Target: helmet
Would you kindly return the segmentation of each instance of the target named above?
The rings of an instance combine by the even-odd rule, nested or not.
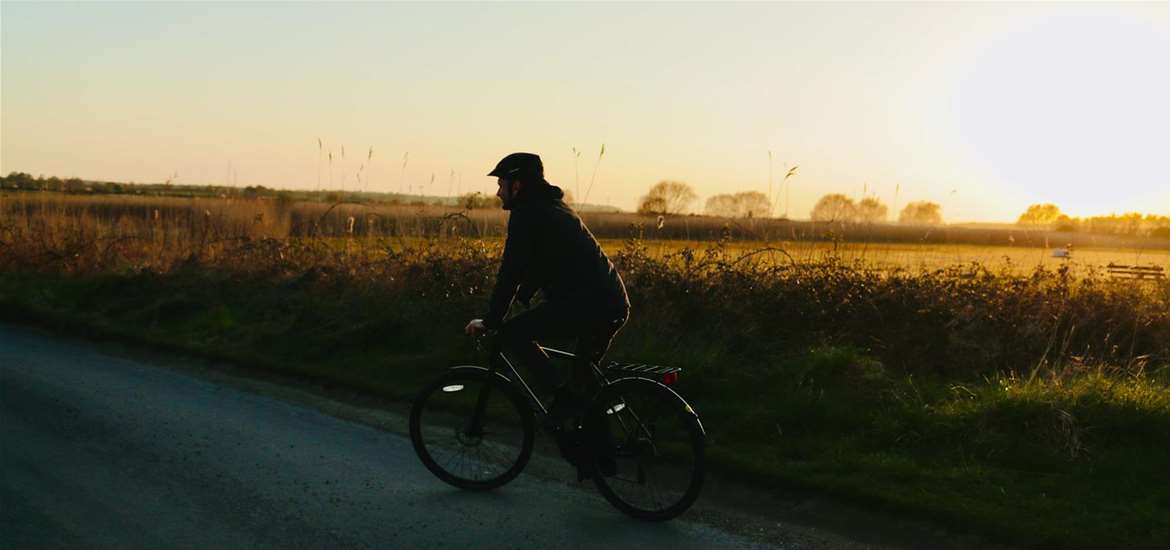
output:
[[[523,152],[517,152],[505,156],[488,175],[509,179],[543,180],[543,165],[539,155]]]

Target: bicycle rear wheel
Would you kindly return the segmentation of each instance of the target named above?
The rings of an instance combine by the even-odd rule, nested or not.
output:
[[[448,372],[423,390],[413,404],[410,419],[410,434],[415,451],[425,466],[442,481],[463,489],[484,490],[497,488],[514,479],[527,464],[533,448],[535,426],[531,407],[521,394],[503,378],[481,367],[459,367]],[[481,393],[488,388],[485,406],[478,425],[472,422]]]
[[[591,405],[586,416],[586,433],[592,440],[593,479],[602,495],[614,506],[632,517],[653,521],[662,521],[676,517],[688,509],[698,497],[704,480],[704,452],[706,437],[700,422],[693,410],[677,393],[659,382],[642,378],[623,378],[605,386]],[[613,459],[616,463],[616,472],[602,472],[607,469],[599,463]]]

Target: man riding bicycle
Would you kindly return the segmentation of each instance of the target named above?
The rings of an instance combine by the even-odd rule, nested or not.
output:
[[[535,371],[555,393],[551,414],[558,427],[578,413],[595,380],[589,365],[602,359],[615,335],[628,319],[629,301],[622,278],[581,219],[563,200],[563,191],[545,180],[541,158],[532,153],[515,153],[505,156],[488,175],[497,177],[502,208],[510,211],[505,248],[487,314],[481,319],[472,319],[465,328],[466,334],[479,335],[489,330],[498,330],[504,347],[515,358]],[[567,382],[559,380],[548,357],[536,342],[551,338],[576,338],[578,355]],[[505,321],[505,317],[515,297],[527,306],[537,291],[542,291],[543,302]]]

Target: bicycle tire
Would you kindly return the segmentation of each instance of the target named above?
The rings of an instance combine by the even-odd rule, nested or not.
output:
[[[706,436],[698,416],[686,401],[669,387],[656,381],[644,378],[630,377],[616,380],[602,388],[586,413],[586,430],[606,429],[603,422],[615,423],[613,418],[625,413],[632,418],[639,413],[634,409],[645,405],[635,405],[631,398],[636,394],[657,400],[670,423],[677,424],[676,428],[686,436],[679,446],[684,454],[689,454],[690,465],[674,465],[676,470],[682,471],[689,478],[682,484],[685,488],[675,497],[670,497],[660,506],[649,507],[636,502],[619,487],[618,481],[626,479],[620,473],[611,478],[603,474],[597,462],[599,454],[592,455],[592,479],[604,498],[625,514],[638,519],[650,521],[663,521],[675,518],[690,508],[699,496],[705,477],[704,461]],[[643,459],[648,449],[656,454],[655,460],[665,458],[664,462],[672,461],[656,443],[638,443],[635,448],[621,448],[628,443],[615,442],[615,453],[634,453],[638,479],[645,476]],[[619,412],[612,412],[617,401],[627,404]],[[619,439],[631,434],[619,434]],[[670,470],[669,464],[663,470]]]
[[[423,389],[413,403],[409,423],[412,444],[416,453],[426,468],[442,481],[459,488],[469,490],[488,490],[498,488],[515,478],[524,468],[530,459],[533,448],[536,428],[530,403],[500,374],[489,376],[489,370],[482,367],[467,366],[453,368]],[[489,423],[495,422],[494,427],[512,434],[511,440],[516,439],[514,431],[519,430],[519,444],[492,442],[486,445],[482,434],[476,442],[474,437],[460,437],[461,426],[470,418],[471,411],[466,405],[478,396],[485,383],[490,383],[492,388],[489,397]],[[469,464],[472,469],[483,468],[494,460],[497,466],[504,466],[498,474],[483,478],[468,477],[466,473],[452,471],[453,467],[441,463],[440,457],[461,452],[470,452],[474,448],[480,448],[479,455],[465,459],[461,464]],[[435,402],[437,394],[447,398],[458,392],[465,392],[461,403],[447,404],[441,409]],[[428,433],[441,434],[452,431],[454,436],[445,447],[428,441]],[[510,456],[502,458],[483,454],[493,444],[496,451],[503,449]]]

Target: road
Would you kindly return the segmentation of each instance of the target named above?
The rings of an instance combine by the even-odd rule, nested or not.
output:
[[[524,475],[503,489],[489,493],[465,493],[442,484],[419,464],[407,437],[321,413],[315,409],[232,387],[178,370],[161,368],[133,358],[105,353],[93,345],[0,324],[0,548],[609,548],[666,548],[771,547],[746,537],[687,519],[652,525],[623,517],[593,491],[576,488],[571,484]]]

